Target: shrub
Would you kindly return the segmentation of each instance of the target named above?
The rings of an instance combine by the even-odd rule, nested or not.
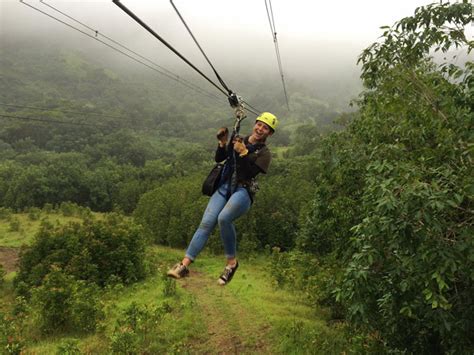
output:
[[[13,213],[11,209],[3,207],[0,207],[0,219],[9,219],[12,213]]]
[[[78,346],[78,340],[74,339],[66,339],[59,344],[56,351],[56,355],[77,355],[81,354],[81,352]]]
[[[47,274],[42,285],[32,290],[32,308],[37,317],[38,325],[42,332],[47,334],[71,330],[85,332],[95,331],[97,323],[102,316],[102,312],[98,298],[97,286],[87,284],[83,281],[78,281],[57,267],[53,266],[51,271]]]
[[[18,314],[16,315],[0,312],[0,352],[3,354],[13,354],[17,355],[21,354],[26,345],[26,340],[23,334],[24,332],[24,328],[25,318],[23,314]]]
[[[43,207],[43,211],[47,213],[50,213],[54,211],[54,206],[50,203],[45,203]]]
[[[64,215],[62,216],[72,216],[76,214],[77,214],[78,208],[79,207],[77,204],[69,202],[62,202],[59,207],[59,211]]]
[[[35,221],[39,219],[41,214],[41,210],[39,208],[35,207],[29,207],[27,213],[28,211],[28,219],[32,221]]]
[[[173,279],[164,275],[163,278],[164,285],[163,294],[165,297],[169,297],[177,295],[176,294],[176,281]]]
[[[157,243],[175,247],[183,247],[189,242],[200,222],[207,200],[202,195],[199,188],[202,179],[197,180],[195,176],[188,178],[182,178],[178,180],[170,180],[163,185],[153,190],[146,193],[141,197],[134,214],[134,218],[143,225],[148,236]]]
[[[17,232],[21,231],[21,224],[20,220],[16,217],[12,217],[10,218],[9,227],[9,231],[13,232]]]
[[[56,227],[44,222],[31,246],[22,250],[19,264],[20,268],[14,282],[18,292],[27,290],[32,287],[40,286],[54,264],[78,280],[83,280],[94,283],[102,287],[114,276],[123,283],[128,284],[141,279],[145,276],[144,256],[145,252],[145,243],[142,231],[139,227],[117,215],[110,215],[102,221],[85,220],[82,224],[74,223]]]
[[[4,281],[4,277],[6,274],[6,273],[4,269],[2,264],[0,264],[0,286]]]
[[[159,330],[160,320],[164,314],[170,312],[170,307],[166,304],[161,307],[155,307],[151,308],[132,302],[122,313],[118,320],[113,334],[111,338],[111,349],[112,353],[127,354],[138,352],[138,348],[142,352],[147,353],[148,348],[152,342],[156,342]]]

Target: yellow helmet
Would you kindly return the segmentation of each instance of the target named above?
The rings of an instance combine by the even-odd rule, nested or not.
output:
[[[278,120],[276,116],[271,113],[267,112],[262,112],[256,119],[256,121],[260,121],[266,124],[274,131],[275,131],[277,126],[278,126]]]

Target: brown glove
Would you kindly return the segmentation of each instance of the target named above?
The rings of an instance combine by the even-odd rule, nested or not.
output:
[[[234,149],[238,154],[239,152],[240,157],[243,157],[248,154],[248,150],[242,140],[235,139],[234,142]]]
[[[218,130],[217,134],[217,138],[219,142],[219,145],[222,147],[226,145],[228,140],[228,128],[226,127],[222,127]]]

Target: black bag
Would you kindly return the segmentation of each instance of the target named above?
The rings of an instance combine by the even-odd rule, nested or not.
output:
[[[217,163],[212,169],[207,177],[203,183],[202,188],[202,192],[203,194],[208,196],[212,196],[215,191],[217,190],[219,183],[222,171],[224,164],[220,163]]]

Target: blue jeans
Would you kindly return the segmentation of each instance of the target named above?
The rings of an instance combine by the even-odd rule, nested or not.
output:
[[[203,249],[209,237],[218,222],[219,225],[221,238],[223,242],[225,254],[228,259],[236,257],[236,233],[233,221],[247,212],[251,206],[251,201],[246,188],[238,187],[227,202],[226,195],[228,184],[224,184],[212,195],[203,216],[202,220],[191,241],[186,252],[186,256],[193,261]]]

